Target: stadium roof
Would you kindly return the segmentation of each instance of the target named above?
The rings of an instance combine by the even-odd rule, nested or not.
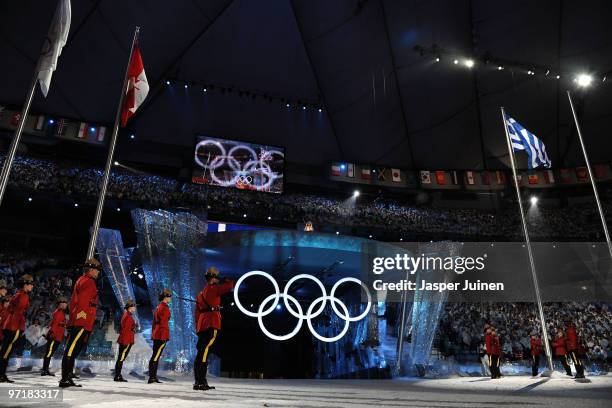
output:
[[[129,125],[141,140],[191,147],[196,133],[286,147],[289,162],[317,165],[333,160],[417,168],[485,168],[497,168],[507,161],[499,106],[504,105],[512,116],[543,139],[554,167],[582,163],[565,91],[577,88],[572,80],[579,71],[595,75],[592,87],[575,92],[584,134],[594,163],[612,159],[608,122],[612,119],[612,84],[603,81],[604,74],[612,70],[612,3],[606,0],[566,1],[496,1],[287,0],[265,1],[232,0],[122,1],[80,0],[72,2],[73,14],[69,40],[61,56],[48,99],[37,94],[32,110],[87,121],[112,124],[134,27],[141,26],[140,44],[151,91],[147,101]],[[57,2],[25,0],[0,3],[0,104],[21,106],[42,44]],[[470,57],[476,62],[472,69],[463,64]]]

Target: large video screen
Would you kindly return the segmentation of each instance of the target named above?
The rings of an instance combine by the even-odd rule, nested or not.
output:
[[[204,136],[197,136],[194,154],[194,167],[192,179],[194,183],[266,192],[282,193],[283,189],[284,157],[284,149],[282,148],[237,141],[221,139]]]

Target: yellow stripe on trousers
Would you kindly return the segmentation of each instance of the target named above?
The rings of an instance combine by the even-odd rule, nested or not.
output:
[[[128,352],[132,345],[133,344],[129,344],[124,350],[121,357],[120,361],[123,362],[125,360],[127,352]]]
[[[207,361],[207,357],[210,346],[213,344],[216,338],[217,333],[217,329],[214,329],[213,334],[213,336],[206,347],[204,352],[202,361],[203,363]]]
[[[8,359],[9,356],[12,349],[13,344],[15,343],[19,336],[20,330],[17,330],[13,339],[9,344],[5,353],[3,357],[4,359]]]
[[[75,337],[75,338],[70,347],[68,351],[68,357],[71,357],[76,344],[83,333],[84,331],[84,329],[82,328]]]
[[[162,351],[166,344],[166,342],[164,342],[159,348],[157,353],[154,359],[154,362],[157,362],[160,356]]]
[[[53,340],[50,345],[49,350],[49,351],[46,357],[49,358],[52,356],[53,352],[54,340]]]

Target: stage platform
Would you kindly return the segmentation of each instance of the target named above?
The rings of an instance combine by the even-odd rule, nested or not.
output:
[[[214,378],[209,382],[218,389],[206,392],[191,390],[192,379],[188,377],[167,377],[163,384],[148,385],[145,381],[130,376],[128,383],[113,383],[111,376],[98,376],[91,378],[84,378],[79,381],[84,387],[65,389],[63,403],[37,402],[19,404],[0,399],[0,407],[22,406],[115,408],[198,407],[218,408],[287,407],[311,408],[326,407],[349,407],[353,408],[378,407],[536,407],[573,408],[608,407],[612,398],[612,375],[592,377],[580,383],[570,378],[549,379],[520,376],[491,380],[486,378],[468,377],[445,379],[344,380],[261,380]],[[12,373],[15,384],[0,384],[0,388],[39,387],[43,386],[54,387],[58,384],[55,378],[37,376],[32,373]]]

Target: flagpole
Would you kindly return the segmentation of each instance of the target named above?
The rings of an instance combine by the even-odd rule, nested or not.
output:
[[[88,249],[86,260],[91,259],[94,255],[104,204],[113,163],[113,157],[117,140],[123,104],[127,88],[127,83],[129,68],[133,53],[134,47],[138,38],[139,30],[138,25],[135,30],[127,65],[122,85],[122,89],[116,114],[114,126],[109,148],[105,170],[98,201]]]
[[[525,241],[527,247],[530,266],[534,287],[540,320],[545,349],[550,370],[554,372],[551,350],[548,337],[543,308],[536,271],[533,253],[529,236],[519,187],[514,154],[512,147],[507,125],[505,111],[501,106],[502,122],[504,127],[507,145],[509,153],[513,175],[515,188],[521,217]]]
[[[585,146],[581,132],[576,112],[573,103],[570,91],[568,89],[567,93],[573,117],[576,127],[578,136],[583,153],[590,180],[593,190],[595,198],[602,224],[609,252],[612,260],[612,246],[610,237],[605,217],[600,200],[597,188],[594,179],[590,163]]]
[[[5,159],[0,177],[0,205],[1,205],[4,197],[5,191],[7,187],[11,169],[17,150],[28,115],[29,110],[34,96],[38,80],[38,74],[39,62],[37,62],[34,77],[30,86],[26,100],[24,104],[19,122],[9,149]]]

